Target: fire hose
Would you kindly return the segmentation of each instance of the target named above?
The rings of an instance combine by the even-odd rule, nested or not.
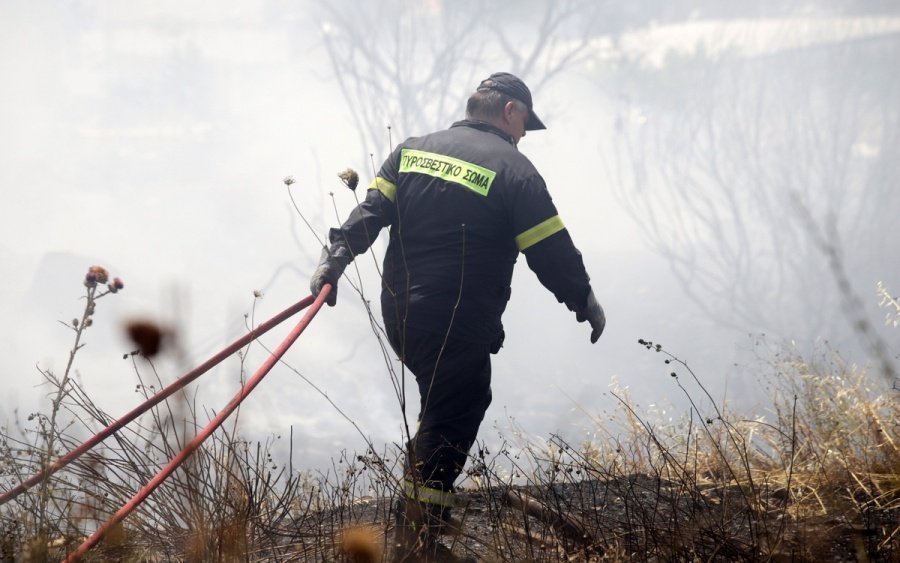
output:
[[[77,561],[102,539],[108,531],[114,528],[142,502],[192,454],[227,418],[254,389],[300,336],[325,302],[332,289],[332,285],[326,284],[315,299],[310,308],[292,330],[263,363],[257,371],[242,387],[223,410],[216,415],[185,447],[117,512],[65,559],[66,563]]]
[[[216,415],[186,446],[115,514],[67,557],[66,561],[77,561],[102,539],[108,531],[117,525],[154,491],[168,477],[215,431],[252,391],[282,357],[298,338],[319,311],[332,290],[332,285],[325,285],[317,297],[308,296],[260,325],[193,370],[189,372],[61,458],[45,469],[0,496],[0,506],[48,477],[74,460],[148,410],[191,382],[247,344],[303,309],[310,307],[298,323],[264,362],[253,376],[242,387],[223,410]]]

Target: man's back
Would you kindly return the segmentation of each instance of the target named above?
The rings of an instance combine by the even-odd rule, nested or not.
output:
[[[384,264],[385,288],[381,297],[385,323],[392,324],[406,320],[406,326],[443,333],[450,327],[452,337],[474,341],[492,341],[501,335],[500,317],[509,297],[509,287],[518,251],[515,235],[524,215],[554,212],[548,195],[544,205],[535,205],[546,192],[543,180],[525,156],[517,151],[503,132],[481,122],[463,121],[446,130],[405,141],[388,158],[373,185],[383,180],[391,185],[397,213],[391,224],[390,241]]]

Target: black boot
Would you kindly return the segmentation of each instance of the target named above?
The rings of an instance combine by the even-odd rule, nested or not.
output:
[[[394,550],[393,561],[397,563],[475,563],[474,559],[455,556],[449,548],[439,542],[439,535],[445,531],[446,522],[449,518],[449,510],[443,507],[421,503],[408,498],[398,500],[395,511]]]
[[[395,506],[395,521],[393,547],[393,559],[395,563],[407,562],[411,563],[421,561],[421,554],[424,547],[425,521],[422,508],[419,503],[407,498],[399,498]]]

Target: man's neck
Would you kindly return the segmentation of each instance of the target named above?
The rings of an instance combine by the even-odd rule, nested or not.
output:
[[[473,124],[485,125],[489,127],[485,129],[495,133],[506,140],[515,147],[514,136],[494,120],[490,120],[468,117],[463,121]]]

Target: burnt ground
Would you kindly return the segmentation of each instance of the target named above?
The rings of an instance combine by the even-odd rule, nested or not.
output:
[[[454,519],[462,522],[458,533],[445,535],[443,543],[452,547],[454,554],[484,561],[900,561],[900,510],[856,505],[849,498],[847,506],[834,506],[797,518],[798,509],[785,505],[784,491],[775,490],[767,499],[746,496],[739,486],[708,486],[692,488],[646,475],[632,475],[626,478],[553,483],[542,487],[513,487],[459,492],[462,506],[455,511]],[[340,539],[343,530],[370,524],[378,541],[391,533],[390,499],[362,499],[348,507],[321,512],[305,520],[290,541],[294,549],[290,560],[320,561],[351,560],[333,547]],[[381,547],[381,557],[389,556],[389,549]]]

